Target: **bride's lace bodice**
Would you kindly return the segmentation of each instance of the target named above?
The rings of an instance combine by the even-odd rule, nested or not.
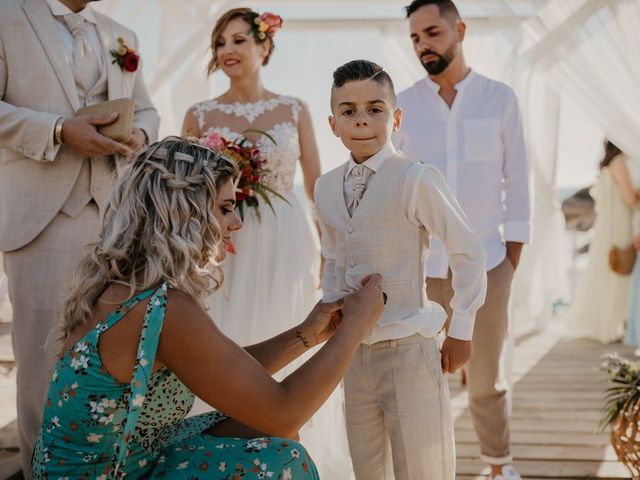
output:
[[[247,145],[258,147],[267,161],[269,173],[265,179],[268,186],[283,194],[292,191],[296,167],[300,157],[300,148],[298,132],[298,121],[301,105],[300,100],[287,96],[278,96],[271,99],[248,103],[237,102],[230,104],[220,103],[216,100],[207,100],[194,105],[191,110],[198,121],[199,129],[202,136],[215,132],[230,140],[247,137]],[[267,136],[254,132],[246,132],[251,129],[265,132],[275,140],[275,145]]]

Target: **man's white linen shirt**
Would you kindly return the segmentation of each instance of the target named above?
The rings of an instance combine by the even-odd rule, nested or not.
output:
[[[454,294],[451,303],[453,313],[448,335],[461,340],[472,340],[476,312],[484,302],[486,291],[486,276],[484,272],[485,255],[477,238],[469,228],[469,223],[458,203],[449,190],[442,175],[430,167],[416,163],[409,171],[402,189],[403,216],[414,225],[424,227],[431,234],[446,241],[446,248],[450,253]],[[439,332],[446,319],[446,311],[438,304],[429,300],[421,311],[388,325],[375,327],[363,343],[370,344],[386,340],[402,338],[418,333],[428,336],[426,332]],[[322,253],[325,260],[323,272],[323,287],[326,292],[331,290],[330,286],[335,284],[335,264],[336,254],[329,234],[322,242]],[[390,142],[378,152],[363,163],[375,173],[389,159],[398,153]],[[357,164],[350,155],[344,174],[344,192],[346,205],[353,197],[353,177],[348,175]],[[338,300],[326,297],[325,302]]]
[[[527,158],[521,118],[515,94],[507,85],[470,71],[466,77],[455,86],[457,94],[450,109],[438,93],[440,86],[427,77],[398,95],[398,105],[404,112],[401,128],[392,141],[405,154],[427,164],[434,165],[442,172],[452,192],[462,207],[473,228],[482,240],[487,255],[486,268],[490,270],[500,264],[506,256],[505,242],[510,241],[526,243],[530,241],[531,233],[529,180]],[[427,277],[446,278],[450,262],[441,243],[435,239],[431,244],[427,265]]]

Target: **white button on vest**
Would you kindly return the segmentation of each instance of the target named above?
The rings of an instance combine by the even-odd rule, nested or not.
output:
[[[354,267],[356,266],[356,263],[352,261],[353,262],[349,262],[349,267],[353,268]]]
[[[353,233],[355,230],[355,228],[353,227],[349,227],[347,230],[348,233]]]

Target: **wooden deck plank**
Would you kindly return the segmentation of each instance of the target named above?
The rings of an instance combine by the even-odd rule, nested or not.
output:
[[[599,433],[597,430],[597,422],[591,421],[579,421],[545,420],[513,419],[512,417],[511,428],[516,431],[521,432],[567,433],[590,434]],[[471,422],[464,422],[456,423],[456,432],[472,429]]]
[[[556,445],[551,448],[547,445],[542,446],[530,445],[519,445],[517,444],[513,446],[513,455],[519,460],[541,460],[562,461],[568,459],[573,460],[596,461],[618,461],[612,446],[604,448],[600,446],[560,446]],[[479,446],[475,443],[459,443],[456,446],[457,459],[477,459],[480,453]]]
[[[629,471],[621,464],[617,462],[601,462],[571,461],[563,460],[559,461],[543,460],[538,461],[532,460],[518,460],[517,467],[520,473],[526,478],[533,476],[545,478],[590,478],[629,479]],[[457,473],[460,475],[475,475],[488,472],[488,467],[486,467],[480,462],[476,460],[462,459],[458,459],[457,464]]]
[[[574,445],[578,446],[585,445],[606,447],[609,443],[609,435],[604,433],[600,434],[582,434],[571,432],[567,433],[561,432],[551,434],[547,432],[524,432],[511,430],[511,442],[515,445],[548,445],[551,447],[558,445]],[[476,442],[475,432],[471,429],[456,431],[456,441],[461,442]]]
[[[563,338],[555,331],[547,331],[527,338],[516,345],[512,362],[514,383],[513,394],[512,439],[514,463],[525,478],[566,479],[582,478],[615,479],[629,478],[629,472],[617,459],[609,440],[609,432],[598,432],[598,422],[602,414],[603,393],[607,386],[605,374],[599,370],[604,354],[618,351],[622,355],[631,356],[631,350],[620,345],[602,345],[581,339]],[[488,468],[478,460],[479,448],[467,406],[468,396],[458,377],[452,376],[450,384],[455,421],[459,480],[486,478]]]

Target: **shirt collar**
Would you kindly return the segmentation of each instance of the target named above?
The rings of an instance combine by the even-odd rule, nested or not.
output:
[[[470,68],[467,75],[455,85],[455,89],[459,92],[465,89],[468,84],[472,81],[472,79],[475,75],[474,71]],[[424,80],[425,84],[432,90],[437,94],[440,90],[440,85],[434,81],[428,76]]]
[[[397,154],[397,151],[393,145],[389,142],[379,151],[360,165],[364,165],[371,169],[375,173],[382,165],[386,160]],[[344,178],[346,180],[351,172],[351,170],[359,164],[354,160],[352,155],[351,155],[346,169]]]
[[[52,13],[56,17],[74,13],[65,5],[58,0],[46,0],[49,6]],[[93,10],[87,5],[84,9],[78,12],[85,20],[93,24],[97,24]]]

